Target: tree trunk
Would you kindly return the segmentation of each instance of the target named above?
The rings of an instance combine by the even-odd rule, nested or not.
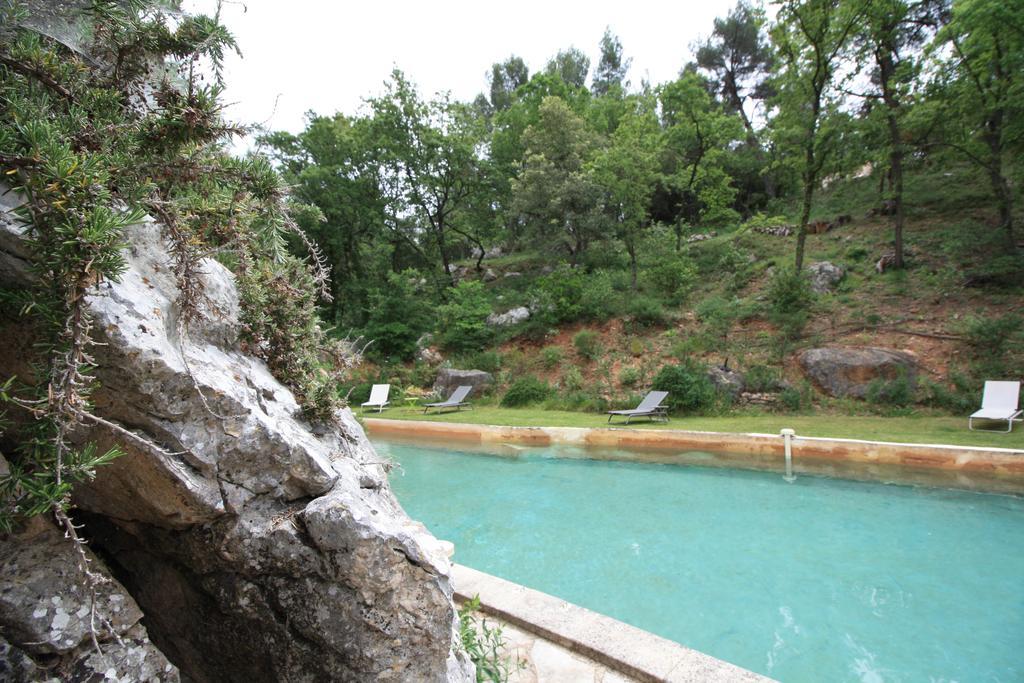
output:
[[[894,268],[904,268],[903,229],[904,222],[903,201],[903,148],[899,123],[899,110],[900,106],[893,88],[892,80],[895,75],[895,65],[893,61],[894,47],[886,43],[876,54],[879,70],[884,102],[887,108],[886,112],[890,141],[890,164],[889,173],[891,196],[893,203]]]
[[[1001,156],[995,156],[989,170],[990,179],[996,199],[999,215],[1000,228],[1005,232],[1007,247],[1011,253],[1015,253],[1017,249],[1012,216],[1012,193],[1008,183],[1002,171],[1002,163]]]
[[[441,258],[445,274],[450,286],[454,286],[455,282],[451,270],[451,266],[447,252],[445,243],[443,226],[438,224],[434,228],[435,235],[435,239]]]
[[[795,269],[798,274],[802,270],[803,266],[805,246],[807,231],[813,196],[813,181],[811,182],[805,182],[804,195],[801,213],[801,217],[797,235],[797,241],[795,261]]]
[[[638,263],[635,245],[631,239],[624,240],[627,251],[630,258],[631,276],[631,291],[636,292],[638,288]]]
[[[812,128],[810,136],[805,148],[805,170],[803,175],[804,185],[804,191],[800,222],[797,235],[797,243],[795,261],[795,269],[798,274],[803,268],[804,255],[806,238],[817,174],[815,170],[814,137],[816,130]],[[818,106],[815,106],[815,122],[817,119]]]

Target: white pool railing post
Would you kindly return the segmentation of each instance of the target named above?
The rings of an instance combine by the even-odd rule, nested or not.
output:
[[[784,480],[791,483],[795,480],[792,469],[792,439],[795,435],[795,430],[789,428],[785,428],[780,432],[784,439],[785,461],[785,469]]]

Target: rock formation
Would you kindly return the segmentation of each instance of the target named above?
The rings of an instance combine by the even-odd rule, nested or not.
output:
[[[108,421],[79,436],[103,448],[117,442],[127,454],[99,470],[95,480],[76,489],[75,500],[95,547],[141,608],[153,643],[189,678],[196,681],[328,680],[459,681],[472,679],[472,666],[454,648],[457,623],[449,575],[450,563],[440,543],[405,514],[387,486],[386,469],[348,409],[339,412],[337,424],[311,426],[302,421],[293,394],[270,374],[265,364],[240,351],[239,299],[231,273],[213,259],[203,262],[204,311],[184,336],[178,323],[177,291],[158,224],[146,221],[129,229],[128,268],[119,282],[103,284],[90,299],[100,388],[95,395],[96,414]],[[18,225],[8,216],[0,216],[0,278],[7,286],[26,284],[28,258]],[[16,373],[26,362],[9,351],[0,355],[0,374]],[[10,642],[13,627],[4,621],[0,634]]]
[[[515,325],[528,320],[531,316],[530,310],[524,306],[520,306],[511,309],[503,313],[493,313],[487,317],[487,324],[494,327],[505,327]]]
[[[68,680],[179,681],[178,671],[149,640],[138,605],[119,582],[113,579],[91,551],[85,550],[91,569],[102,577],[95,596],[95,612],[86,585],[81,582],[76,548],[45,519],[37,517],[23,529],[0,542],[0,681]],[[93,628],[98,642],[93,644]]]
[[[440,368],[433,387],[433,393],[446,399],[454,389],[462,385],[472,386],[474,390],[469,399],[473,399],[473,394],[478,395],[493,383],[493,376],[489,373],[479,370],[463,370],[451,368]]]
[[[818,387],[833,397],[843,397],[866,398],[871,382],[877,380],[891,381],[903,376],[914,386],[917,368],[916,358],[909,352],[892,349],[869,347],[827,347],[808,349],[800,353],[798,361],[802,369]]]
[[[812,263],[808,268],[810,275],[811,290],[817,294],[824,294],[832,292],[834,288],[845,276],[845,272],[843,268],[827,261]]]

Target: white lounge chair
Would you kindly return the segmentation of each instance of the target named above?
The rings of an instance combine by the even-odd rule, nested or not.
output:
[[[1007,423],[1006,433],[1011,431],[1014,419],[1019,421],[1022,411],[1018,409],[1021,381],[985,381],[982,403],[982,408],[974,413],[969,418],[969,429],[973,430],[973,420],[977,419],[1001,421],[1006,419]]]
[[[636,408],[631,410],[618,410],[608,411],[609,416],[608,420],[609,424],[615,415],[626,417],[626,424],[628,424],[633,417],[649,417],[652,421],[657,419],[666,422],[668,421],[666,406],[661,405],[662,401],[667,397],[668,392],[660,391],[653,391],[648,394]]]
[[[390,384],[373,384],[371,391],[370,396],[368,401],[361,404],[364,412],[369,408],[376,408],[379,414],[383,409],[389,405],[389,399]]]

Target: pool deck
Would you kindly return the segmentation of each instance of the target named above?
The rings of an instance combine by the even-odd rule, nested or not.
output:
[[[370,436],[448,444],[462,448],[474,445],[489,451],[504,444],[524,446],[567,445],[591,449],[587,457],[608,459],[776,471],[783,472],[785,457],[784,438],[776,434],[704,432],[666,429],[519,427],[365,418],[364,423]],[[795,473],[962,489],[996,493],[1024,495],[1024,450],[1011,449],[901,443],[797,436],[792,439],[792,464]]]
[[[582,680],[629,680],[649,682],[665,681],[673,683],[770,683],[770,679],[603,615],[540,592],[455,563],[452,570],[456,599],[462,603],[479,595],[481,612],[513,627],[512,648],[525,655],[521,660],[528,668],[528,677],[511,676],[539,681]],[[533,635],[536,640],[522,637],[523,632]]]

